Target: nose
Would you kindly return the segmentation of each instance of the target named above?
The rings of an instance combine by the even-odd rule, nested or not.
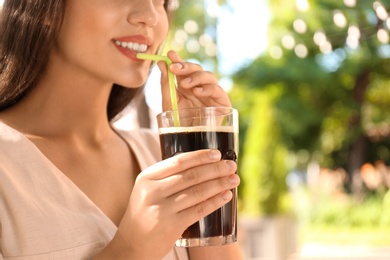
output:
[[[139,1],[134,1],[135,4],[131,6],[127,19],[129,23],[140,25],[148,27],[152,27],[156,25],[158,21],[158,14],[156,8],[153,3],[153,0],[137,0]]]

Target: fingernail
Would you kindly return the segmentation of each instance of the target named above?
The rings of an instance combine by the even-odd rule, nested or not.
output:
[[[171,68],[174,68],[180,70],[184,67],[183,66],[181,63],[173,63],[172,65],[171,63]]]
[[[210,159],[215,160],[219,160],[221,159],[221,155],[219,151],[220,150],[211,150],[209,155],[210,157]]]
[[[236,174],[232,174],[234,175],[229,176],[229,182],[232,184],[238,184],[239,182],[239,178]]]
[[[236,163],[230,160],[227,160],[226,163],[226,165],[229,171],[234,172],[236,171]]]
[[[198,93],[202,93],[204,89],[200,87],[198,88],[196,88],[196,92]]]
[[[183,83],[188,84],[190,84],[192,81],[192,77],[191,79],[190,77],[185,79],[184,78]]]

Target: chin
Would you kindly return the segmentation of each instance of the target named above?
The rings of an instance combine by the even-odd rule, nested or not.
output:
[[[131,78],[123,79],[119,81],[114,82],[115,84],[128,88],[139,88],[145,85],[145,84],[147,80],[147,76],[143,76],[139,75],[135,76],[133,75]]]
[[[115,84],[128,89],[138,89],[144,87],[144,84],[136,86],[132,85],[133,86],[129,86],[124,84],[114,83]]]

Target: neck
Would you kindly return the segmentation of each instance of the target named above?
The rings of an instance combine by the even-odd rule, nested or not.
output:
[[[106,83],[80,77],[75,79],[75,75],[67,77],[67,73],[63,74],[59,79],[56,73],[52,78],[51,73],[46,73],[37,86],[31,91],[27,97],[9,110],[12,125],[16,125],[17,129],[26,134],[30,134],[34,136],[77,136],[81,138],[90,138],[99,139],[107,135],[108,132],[112,130],[108,121],[106,111],[110,92],[112,87],[112,83]]]

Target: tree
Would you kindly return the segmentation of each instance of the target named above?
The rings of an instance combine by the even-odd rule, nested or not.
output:
[[[175,2],[175,10],[172,22],[171,32],[168,38],[166,49],[173,49],[179,52],[182,57],[187,60],[189,59],[193,61],[207,65],[210,69],[216,73],[218,73],[218,65],[216,57],[217,55],[216,30],[217,17],[206,10],[212,8],[208,7],[213,4],[214,8],[218,9],[218,3],[207,3],[207,1],[191,0],[180,2],[177,0]],[[219,3],[222,4],[223,1]]]
[[[260,57],[250,65],[237,72],[234,77],[236,83],[249,88],[258,89],[278,88],[284,93],[275,101],[276,120],[281,132],[281,140],[290,151],[308,150],[312,155],[321,154],[316,158],[323,166],[333,167],[344,166],[352,177],[366,161],[382,160],[390,162],[390,80],[390,55],[389,34],[390,20],[388,15],[389,3],[382,3],[378,1],[326,0],[308,1],[270,0],[270,10],[274,15],[269,28],[269,48],[268,53]]]
[[[245,152],[245,156],[242,156],[240,171],[241,178],[244,184],[241,188],[242,192],[241,208],[243,212],[248,215],[275,215],[288,213],[289,209],[284,203],[284,199],[288,192],[285,180],[287,172],[284,162],[287,152],[283,144],[279,140],[280,134],[276,125],[273,104],[274,100],[280,93],[270,90],[253,90],[251,93],[254,104],[250,112],[250,122],[242,148]]]

